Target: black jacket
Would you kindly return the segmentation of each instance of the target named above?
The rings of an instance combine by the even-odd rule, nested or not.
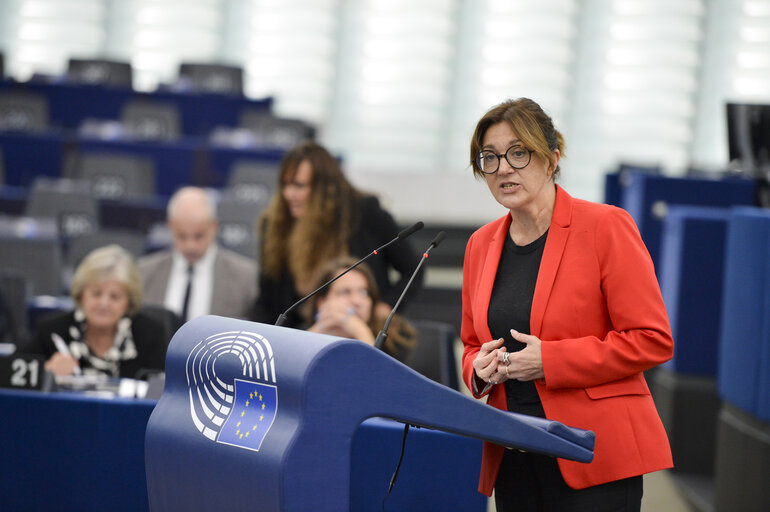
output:
[[[165,340],[166,336],[164,327],[156,320],[140,312],[131,317],[131,330],[137,354],[137,358],[121,361],[119,368],[120,377],[134,378],[140,370],[164,370],[166,345]],[[43,355],[46,359],[50,358],[57,350],[51,337],[51,333],[57,333],[67,343],[71,342],[70,327],[76,325],[73,312],[55,314],[40,321],[34,333],[29,342],[18,349],[19,352]]]

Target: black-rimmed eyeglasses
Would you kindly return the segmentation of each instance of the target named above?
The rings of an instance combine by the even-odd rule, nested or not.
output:
[[[481,150],[476,158],[475,164],[482,173],[489,174],[493,174],[498,171],[501,158],[504,157],[510,166],[515,169],[521,169],[527,166],[531,160],[531,156],[534,150],[530,150],[519,145],[515,145],[508,148],[504,154],[497,154],[493,151],[489,150]]]

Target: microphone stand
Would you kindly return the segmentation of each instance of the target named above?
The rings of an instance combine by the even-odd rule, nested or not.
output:
[[[387,339],[387,331],[394,314],[412,283],[422,266],[429,256],[430,251],[441,243],[445,237],[445,231],[440,231],[431,242],[421,258],[419,263],[391,311],[383,327],[375,340],[374,347],[381,351]],[[385,501],[391,492],[396,482],[403,458],[406,440],[410,426],[416,426],[406,422],[404,428],[402,441],[401,452],[398,462],[390,481],[387,492],[382,502],[384,510]]]
[[[396,311],[410,287],[412,283],[422,266],[429,256],[429,252],[434,248],[438,246],[445,237],[445,231],[440,231],[431,242],[429,246],[423,254],[416,268],[411,277],[405,286],[395,305],[393,307],[383,327],[377,336],[374,345],[374,347],[381,350],[387,339],[387,331],[391,321]]]
[[[395,238],[374,250],[365,256],[341,273],[295,303],[282,313],[279,316],[275,323],[276,326],[283,326],[288,318],[288,314],[322,290],[347,273],[352,270],[372,256],[378,254],[383,250],[394,243],[409,236],[424,227],[423,222],[419,221],[413,225],[399,232]]]

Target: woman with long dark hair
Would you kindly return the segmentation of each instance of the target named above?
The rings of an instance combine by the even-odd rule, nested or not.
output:
[[[306,142],[290,150],[282,160],[277,191],[261,216],[259,230],[260,246],[260,294],[255,310],[255,320],[273,324],[279,315],[300,298],[313,290],[313,279],[322,265],[333,258],[347,255],[360,258],[394,238],[399,230],[393,218],[380,204],[377,198],[359,191],[347,180],[338,162],[325,148],[314,142]],[[382,312],[388,312],[403,289],[419,259],[419,254],[413,250],[408,240],[401,240],[368,261],[381,293],[382,300],[375,306]],[[287,319],[286,326],[298,326],[303,322],[299,312],[295,312]],[[393,282],[389,275],[392,268],[401,276],[397,282]],[[414,294],[422,282],[419,275],[409,294]]]

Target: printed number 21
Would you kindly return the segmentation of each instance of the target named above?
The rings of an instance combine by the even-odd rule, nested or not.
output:
[[[12,370],[11,385],[17,387],[34,387],[38,384],[39,368],[39,361],[35,360],[28,362],[22,359],[14,359],[11,364]],[[27,382],[27,374],[29,379]]]

